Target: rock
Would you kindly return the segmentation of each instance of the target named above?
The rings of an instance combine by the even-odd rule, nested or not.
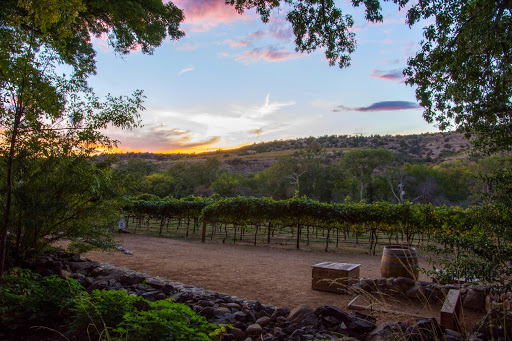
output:
[[[415,285],[415,281],[412,279],[404,277],[398,277],[393,280],[394,287],[404,292],[411,287],[412,287]]]
[[[303,320],[301,322],[302,325],[307,326],[318,327],[318,326],[320,323],[319,319],[318,319],[314,313],[306,313]]]
[[[142,294],[141,297],[149,301],[154,301],[158,300],[165,299],[165,294],[160,291],[156,290],[151,290],[153,291],[149,291]]]
[[[169,295],[175,292],[175,287],[172,285],[168,283],[161,288],[160,289],[164,294]]]
[[[231,313],[231,310],[228,308],[222,307],[218,307],[220,308],[215,309],[215,315],[223,315]]]
[[[240,310],[240,308],[241,308],[239,304],[234,303],[230,302],[232,303],[224,303],[227,308],[231,309]]]
[[[368,341],[383,341],[400,340],[404,339],[404,335],[408,325],[400,323],[390,322],[384,322],[378,326],[371,332],[367,336],[365,340]]]
[[[322,320],[328,323],[326,324],[333,325],[342,323],[348,324],[351,320],[348,314],[336,306],[326,305],[327,306],[322,306],[316,309],[314,313]]]
[[[418,331],[421,336],[423,340],[443,340],[443,331],[436,318],[424,318],[417,320],[416,324]]]
[[[512,334],[512,312],[502,312],[494,310],[483,318],[477,322],[472,332],[477,332],[482,333],[482,339],[487,340],[498,340],[501,338],[505,338],[505,335],[509,339]]]
[[[85,261],[81,258],[80,254],[74,253],[73,253],[68,257],[69,261],[76,262],[81,262]]]
[[[97,267],[95,267],[90,270],[91,275],[95,277],[102,276],[104,276],[108,274],[108,271],[103,268],[104,267],[99,266]]]
[[[369,291],[367,292],[372,292],[378,289],[378,284],[373,279],[367,278],[361,278],[360,281],[361,286],[365,288],[364,290]]]
[[[174,294],[170,297],[176,302],[179,303],[183,303],[187,301],[191,296],[191,294],[187,292],[179,292]]]
[[[262,328],[260,325],[255,323],[247,327],[246,331],[246,334],[253,335],[257,335],[261,334],[263,329]]]
[[[256,324],[258,324],[263,327],[267,326],[271,321],[271,318],[267,316],[265,316],[256,320]]]
[[[88,285],[87,290],[90,294],[93,290],[99,289],[102,290],[107,288],[108,286],[108,281],[106,280],[100,280],[93,282],[89,287]]]
[[[462,334],[450,329],[445,329],[445,337],[446,341],[454,341],[463,340],[463,338]]]
[[[424,299],[425,297],[424,291],[423,287],[415,285],[406,290],[406,296],[410,298],[417,299]]]
[[[359,334],[366,334],[376,328],[376,318],[359,312],[354,311],[349,314],[350,320],[348,323],[344,322],[347,328],[352,332]]]
[[[235,319],[241,322],[247,322],[248,320],[248,315],[242,311],[238,311],[234,313]]]
[[[297,329],[292,333],[288,339],[293,341],[297,340],[301,341],[304,335],[305,335],[305,331],[302,329]]]
[[[479,292],[475,290],[470,288],[467,293],[462,303],[463,307],[476,310],[480,310],[481,311],[485,309],[486,305],[486,296],[484,292]]]
[[[215,308],[211,307],[205,307],[201,309],[200,308],[199,314],[207,318],[208,319],[214,318],[215,316]]]
[[[229,333],[235,337],[235,340],[244,340],[246,336],[246,334],[241,330],[237,328],[232,328],[234,329],[229,330]]]
[[[127,286],[137,284],[143,283],[149,276],[146,274],[136,272],[132,273],[123,275],[119,278],[119,280],[122,284]]]
[[[197,301],[197,304],[202,307],[212,307],[216,305],[213,302],[206,299],[202,299],[202,300]]]
[[[258,312],[262,310],[263,310],[263,306],[260,302],[256,301],[253,301],[249,302],[251,307],[254,311]]]
[[[276,308],[276,309],[273,315],[271,316],[272,320],[277,320],[278,317],[286,317],[290,315],[290,311],[289,309],[284,307],[285,308],[279,307],[281,308]]]
[[[228,330],[226,334],[223,335],[222,340],[225,341],[240,341],[245,340],[245,333],[241,330],[237,328],[233,328],[233,329]]]
[[[85,275],[84,275],[80,273],[72,273],[69,277],[74,279],[80,282],[80,280],[81,280],[85,279]]]
[[[59,273],[59,277],[62,278],[71,277],[72,275],[72,273],[68,271],[64,270],[61,269]]]
[[[153,277],[150,277],[145,279],[145,284],[146,284],[155,289],[159,290],[166,285],[165,281],[161,279]]]
[[[314,311],[313,308],[308,305],[304,304],[298,306],[292,310],[290,312],[286,319],[290,322],[299,322],[303,320],[306,313],[310,313]]]

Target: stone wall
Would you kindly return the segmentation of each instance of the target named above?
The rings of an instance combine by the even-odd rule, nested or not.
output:
[[[229,324],[233,326],[222,338],[226,341],[242,341],[269,340],[274,341],[291,340],[295,341],[328,339],[387,340],[403,339],[418,340],[463,340],[463,334],[441,328],[435,319],[419,319],[413,324],[390,322],[378,323],[374,317],[358,312],[348,313],[335,306],[322,306],[316,309],[306,305],[301,305],[291,310],[287,308],[263,304],[259,302],[195,287],[157,277],[152,277],[146,274],[127,270],[90,260],[78,254],[59,252],[42,256],[26,266],[43,275],[55,274],[64,277],[74,278],[84,286],[88,292],[96,289],[111,290],[126,290],[129,294],[140,296],[150,301],[170,298],[177,302],[189,306],[198,314],[203,316],[210,322],[220,324]],[[450,286],[440,286],[432,283],[418,282],[401,278],[394,279],[362,279],[351,288],[356,292],[383,290],[404,294],[410,297],[419,297],[420,293],[430,299],[439,299]],[[465,304],[473,304],[470,298],[479,289],[465,288]]]

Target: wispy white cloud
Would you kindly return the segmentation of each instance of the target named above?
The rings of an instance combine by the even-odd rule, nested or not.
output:
[[[285,49],[274,46],[269,46],[265,47],[261,47],[255,48],[251,50],[245,51],[239,54],[235,55],[235,60],[247,65],[253,63],[257,62],[261,60],[268,62],[276,62],[303,57],[305,55],[295,52],[291,52]]]
[[[279,102],[275,101],[271,102],[270,99],[270,94],[266,94],[265,101],[263,105],[259,105],[246,108],[239,108],[235,111],[243,117],[251,119],[260,119],[264,117],[274,113],[285,107],[294,105],[297,103],[294,101]]]
[[[184,74],[185,73],[190,72],[195,70],[194,67],[190,67],[182,69],[180,72],[178,72],[177,76],[180,76]]]

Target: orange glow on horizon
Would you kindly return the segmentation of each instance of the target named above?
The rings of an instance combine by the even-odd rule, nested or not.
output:
[[[165,151],[145,151],[126,148],[120,147],[115,147],[109,150],[100,148],[96,149],[100,152],[113,153],[144,153],[149,152],[147,153],[164,154],[194,154],[211,152],[220,151],[227,151],[236,149],[253,144],[251,143],[244,143],[235,146],[227,147],[214,147],[216,148],[201,146],[193,147],[176,149]]]

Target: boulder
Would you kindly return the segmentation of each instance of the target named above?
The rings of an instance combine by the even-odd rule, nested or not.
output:
[[[345,324],[348,330],[354,333],[359,334],[366,334],[370,332],[376,328],[376,318],[356,311],[349,313],[350,321]]]
[[[481,291],[479,291],[469,288],[464,298],[462,303],[463,307],[476,310],[480,310],[481,311],[485,309],[486,303],[486,296],[485,292]]]
[[[258,324],[263,327],[267,326],[271,321],[271,318],[267,316],[265,316],[256,320],[256,324]]]
[[[388,322],[384,322],[378,326],[366,336],[366,341],[385,341],[400,340],[404,339],[404,334],[407,329],[408,325],[402,323]]]
[[[150,290],[152,291],[148,291],[142,294],[141,297],[149,301],[155,301],[165,299],[165,294],[160,291],[156,290]]]
[[[286,319],[287,321],[292,322],[300,322],[303,320],[306,313],[310,313],[314,311],[313,308],[308,305],[304,304],[298,306],[292,310],[290,312]]]
[[[246,330],[246,334],[251,335],[257,335],[261,334],[263,329],[262,328],[259,324],[255,323],[256,324],[249,325]]]
[[[330,305],[326,305],[318,308],[314,312],[317,317],[322,320],[328,325],[335,325],[340,324],[343,322],[346,326],[351,320],[348,314],[339,308],[335,306]]]
[[[137,284],[143,283],[149,276],[146,274],[135,272],[133,273],[125,274],[120,277],[119,280],[122,284],[127,286]]]

